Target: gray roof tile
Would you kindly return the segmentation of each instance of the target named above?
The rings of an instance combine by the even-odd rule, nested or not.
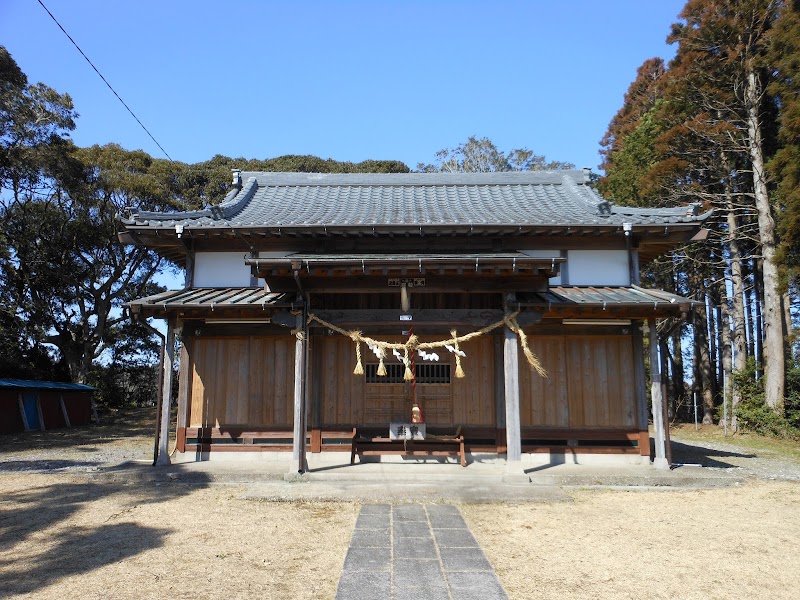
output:
[[[138,212],[123,221],[130,226],[172,227],[178,224],[191,228],[242,227],[293,228],[374,226],[526,226],[621,225],[624,221],[639,225],[702,222],[708,215],[697,215],[693,207],[658,209],[622,207],[608,203],[593,189],[586,184],[584,171],[477,173],[345,174],[273,173],[242,173],[244,184],[239,192],[229,194],[223,203],[207,210],[177,213]]]

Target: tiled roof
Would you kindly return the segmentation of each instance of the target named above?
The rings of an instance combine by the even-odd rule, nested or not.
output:
[[[210,288],[204,287],[165,292],[130,302],[128,306],[133,314],[141,313],[147,316],[161,316],[190,309],[196,314],[227,316],[234,311],[238,315],[246,314],[254,317],[269,316],[271,310],[293,307],[294,295],[267,292],[262,288],[245,287],[237,288]],[[520,305],[542,310],[545,315],[552,310],[556,311],[575,308],[594,310],[603,316],[612,317],[611,313],[606,314],[607,309],[632,309],[656,311],[660,314],[667,310],[676,312],[682,309],[688,309],[699,302],[659,290],[647,289],[636,286],[627,287],[621,286],[553,286],[546,292],[518,294],[517,299]]]
[[[653,209],[623,207],[610,204],[587,184],[587,175],[583,170],[542,172],[367,174],[250,173],[242,173],[243,187],[233,190],[221,205],[206,210],[174,213],[135,212],[123,222],[130,227],[151,227],[220,228],[239,227],[294,228],[329,227],[334,228],[408,226],[430,227],[443,226],[591,226],[652,225],[702,222],[708,215],[697,215],[696,207]]]
[[[618,306],[698,305],[700,302],[683,297],[660,290],[642,288],[636,285],[629,287],[595,286],[553,286],[546,292],[519,294],[520,303],[529,306],[567,305],[611,307]]]
[[[246,307],[263,309],[267,307],[284,306],[291,306],[291,300],[284,294],[267,292],[263,287],[229,288],[209,288],[205,287],[168,291],[131,301],[128,305],[134,313],[141,307],[160,307],[164,309],[195,308],[206,308],[212,311],[231,307],[240,308]]]

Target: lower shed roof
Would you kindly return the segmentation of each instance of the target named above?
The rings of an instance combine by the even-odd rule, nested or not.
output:
[[[636,286],[555,286],[544,292],[519,294],[517,299],[520,306],[540,312],[544,318],[590,318],[595,319],[634,318],[639,319],[668,317],[686,315],[699,302],[660,290],[647,289]],[[263,287],[244,287],[240,288],[193,288],[165,292],[133,301],[127,305],[134,316],[155,317],[183,316],[197,318],[219,318],[248,316],[254,318],[264,316],[266,321],[273,309],[292,308],[298,306],[295,295],[265,291]]]

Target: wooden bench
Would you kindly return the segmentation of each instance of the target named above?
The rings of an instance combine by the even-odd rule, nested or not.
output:
[[[352,440],[356,435],[356,427],[350,430],[319,428],[311,428],[310,451],[313,453],[319,453],[323,451],[345,451],[349,448],[352,448]]]
[[[369,455],[375,455],[394,454],[408,456],[459,456],[461,466],[466,467],[464,436],[460,434],[460,427],[454,436],[429,434],[424,440],[391,439],[383,434],[375,434],[371,432],[357,430],[352,440],[351,458],[350,465],[355,464],[355,457]]]

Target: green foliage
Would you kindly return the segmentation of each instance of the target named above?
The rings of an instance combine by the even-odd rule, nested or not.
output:
[[[87,378],[87,382],[97,388],[94,397],[95,401],[99,406],[111,408],[130,408],[150,406],[159,398],[158,382],[158,365],[148,364],[135,365],[112,363],[108,365],[94,365]]]
[[[472,135],[466,141],[455,148],[439,150],[436,154],[436,162],[432,164],[418,163],[417,172],[493,172],[570,169],[574,168],[574,164],[557,161],[547,161],[545,157],[525,148],[511,150],[506,153],[498,149],[496,145],[489,139],[484,137],[479,139]]]
[[[787,386],[786,412],[784,416],[777,413],[765,404],[764,387],[764,378],[756,379],[756,363],[751,357],[747,364],[747,368],[733,374],[733,385],[742,393],[742,400],[736,409],[737,421],[740,429],[780,438],[800,439],[800,366],[795,365],[788,371],[786,380]]]
[[[219,203],[230,189],[231,177],[231,170],[235,168],[245,171],[325,173],[406,173],[411,170],[402,162],[390,160],[366,160],[359,163],[326,159],[308,155],[287,155],[269,159],[257,159],[233,158],[217,155],[208,161],[189,165],[181,163],[172,163],[170,167],[174,175],[176,185],[186,206],[192,208],[198,208]]]
[[[603,192],[609,195],[614,202],[629,206],[647,206],[652,197],[647,188],[642,181],[643,177],[648,174],[656,162],[655,140],[660,132],[660,128],[654,113],[657,105],[652,110],[644,114],[636,126],[625,139],[624,145],[613,154],[614,166],[603,180]]]
[[[769,36],[769,50],[766,59],[774,68],[775,77],[767,90],[779,100],[779,112],[778,149],[769,165],[777,182],[777,195],[781,211],[779,225],[781,237],[780,254],[781,263],[785,268],[785,275],[795,279],[800,273],[800,77],[800,1],[786,2]]]

